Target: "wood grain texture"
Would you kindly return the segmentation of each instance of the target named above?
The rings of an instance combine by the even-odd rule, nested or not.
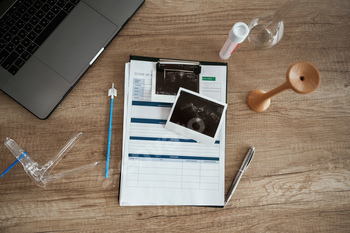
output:
[[[4,94],[0,92],[0,140],[10,137],[16,140],[37,161],[42,164],[59,151],[69,138],[80,132],[84,132],[83,137],[56,168],[64,170],[97,161],[105,161],[108,135],[109,100],[106,94],[113,81],[119,93],[114,102],[114,111],[112,145],[110,165],[110,179],[104,179],[103,165],[80,176],[69,177],[51,184],[45,189],[36,186],[19,164],[0,180],[0,232],[112,232],[140,231],[155,232],[159,231],[218,232],[349,232],[350,226],[350,68],[350,1],[338,0],[317,0],[303,1],[284,18],[285,32],[280,44],[269,50],[254,50],[247,41],[238,46],[228,62],[228,95],[226,150],[226,191],[230,185],[249,146],[255,146],[256,154],[227,207],[221,208],[178,206],[142,207],[120,207],[118,201],[123,123],[124,65],[129,59],[130,54],[136,55],[209,61],[222,61],[218,55],[232,25],[239,21],[247,23],[254,17],[269,14],[279,7],[282,2],[275,0],[204,0],[200,1],[180,0],[147,0],[141,8],[49,118],[43,121],[36,118]],[[298,95],[290,89],[272,98],[270,108],[262,113],[255,113],[248,108],[246,101],[248,93],[255,89],[270,90],[285,82],[286,71],[290,65],[299,61],[309,61],[319,69],[322,79],[319,89],[307,95]],[[15,160],[5,146],[0,146],[0,172]]]

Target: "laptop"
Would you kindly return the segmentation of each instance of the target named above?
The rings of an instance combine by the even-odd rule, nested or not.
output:
[[[54,110],[113,39],[144,2],[144,0],[0,0],[0,89],[40,119],[47,119]]]

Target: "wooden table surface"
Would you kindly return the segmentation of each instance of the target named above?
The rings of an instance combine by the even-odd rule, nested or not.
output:
[[[106,93],[114,81],[119,96],[115,99],[110,172],[110,179],[104,179],[103,164],[88,172],[57,181],[44,189],[36,186],[19,163],[0,180],[0,232],[97,232],[134,231],[287,232],[350,232],[350,62],[350,0],[317,0],[303,1],[284,17],[285,31],[281,43],[269,50],[254,50],[247,40],[242,43],[228,61],[228,96],[225,185],[227,191],[250,145],[257,147],[255,156],[227,207],[221,208],[180,206],[120,207],[118,202],[123,124],[124,66],[130,55],[222,62],[218,54],[234,22],[242,21],[248,24],[253,17],[266,15],[273,12],[283,2],[275,0],[238,0],[234,1],[212,0],[191,1],[185,0],[146,0],[145,3],[48,119],[40,120],[27,111],[2,92],[0,94],[0,137],[3,142],[6,137],[14,138],[39,164],[44,164],[59,151],[69,138],[80,132],[84,133],[82,138],[55,169],[61,171],[97,161],[105,161],[106,155],[110,101]],[[263,113],[256,113],[247,108],[246,97],[251,90],[258,88],[268,91],[283,83],[289,66],[297,61],[308,61],[317,66],[321,74],[321,84],[314,93],[302,95],[289,90],[274,97],[268,110]],[[0,148],[0,172],[4,170],[14,161],[14,157],[3,144]]]

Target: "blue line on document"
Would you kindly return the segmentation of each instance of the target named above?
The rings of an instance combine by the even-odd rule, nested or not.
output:
[[[130,140],[138,140],[155,141],[163,141],[180,142],[191,142],[196,143],[197,141],[190,139],[171,138],[164,138],[148,137],[144,137],[130,136]]]
[[[219,161],[219,157],[204,157],[190,156],[186,156],[168,155],[163,155],[145,154],[129,154],[128,158],[144,158],[161,159],[172,159],[189,160],[198,160],[215,161]]]
[[[173,104],[173,103],[157,102],[141,101],[132,101],[132,105],[135,106],[141,106],[158,107],[166,107],[171,108]]]
[[[166,124],[166,122],[167,120],[156,119],[152,119],[138,118],[131,118],[131,123],[144,123],[148,124],[146,123],[151,124]]]
[[[192,139],[188,139],[174,138],[165,138],[149,137],[142,137],[134,136],[130,136],[130,140],[137,140],[154,141],[161,141],[180,142],[196,143],[198,142]],[[215,144],[220,144],[220,141],[216,139]]]

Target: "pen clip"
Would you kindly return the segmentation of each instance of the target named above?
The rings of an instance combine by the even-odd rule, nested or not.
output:
[[[242,165],[243,165],[243,168],[240,170],[245,171],[247,169],[253,157],[255,152],[255,148],[254,147],[250,147],[248,151],[246,156]]]

